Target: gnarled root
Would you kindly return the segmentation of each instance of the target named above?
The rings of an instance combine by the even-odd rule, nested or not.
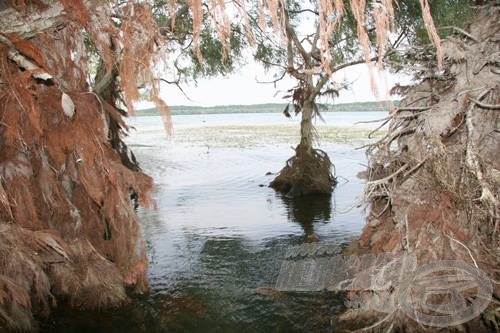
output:
[[[330,194],[337,182],[336,178],[332,174],[331,169],[333,165],[325,152],[319,149],[308,149],[300,145],[296,149],[296,155],[289,159],[285,166],[274,180],[270,183],[270,187],[291,197],[295,197],[312,194]]]

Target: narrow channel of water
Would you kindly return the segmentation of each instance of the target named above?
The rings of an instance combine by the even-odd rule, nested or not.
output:
[[[319,124],[319,130],[328,140],[320,140],[321,149],[327,152],[335,166],[339,182],[331,198],[315,197],[304,200],[291,200],[277,194],[266,185],[274,178],[267,172],[276,173],[293,154],[292,148],[297,142],[297,122],[284,120],[275,114],[203,115],[174,117],[175,135],[167,139],[160,117],[137,117],[130,122],[136,129],[127,140],[144,170],[155,179],[154,197],[159,205],[156,211],[138,210],[148,251],[151,293],[134,301],[123,310],[94,313],[60,312],[49,325],[50,331],[63,332],[168,332],[175,331],[198,332],[233,332],[241,330],[248,332],[332,330],[331,319],[343,311],[343,298],[327,292],[313,293],[274,293],[265,287],[274,285],[287,247],[305,242],[312,233],[321,240],[343,244],[359,234],[364,224],[363,211],[359,204],[363,184],[356,176],[365,162],[364,151],[355,149],[353,142],[362,142],[361,132],[349,132],[347,137],[343,134],[355,121],[383,118],[379,112],[325,114],[327,124]],[[338,137],[343,138],[340,143],[331,141]]]

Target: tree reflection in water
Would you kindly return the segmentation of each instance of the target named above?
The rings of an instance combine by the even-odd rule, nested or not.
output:
[[[283,195],[277,194],[280,197],[287,209],[288,220],[294,222],[299,223],[302,227],[307,237],[314,237],[314,223],[319,222],[325,223],[330,221],[332,214],[332,196],[328,195],[312,195],[297,197],[288,197]]]

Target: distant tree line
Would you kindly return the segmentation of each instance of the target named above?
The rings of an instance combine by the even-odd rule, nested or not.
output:
[[[246,113],[281,113],[287,104],[283,103],[266,103],[264,104],[240,105],[227,105],[206,107],[196,106],[171,106],[170,111],[172,115],[210,114]],[[337,104],[333,105],[329,104],[324,104],[320,105],[324,112],[332,112],[349,111],[353,112],[364,111],[389,111],[390,107],[399,105],[399,101],[383,101],[377,102],[374,101],[370,102],[361,102]],[[160,115],[160,112],[155,108],[137,110],[137,116],[147,116]]]

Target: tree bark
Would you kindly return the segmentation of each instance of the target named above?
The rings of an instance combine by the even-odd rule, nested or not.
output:
[[[41,33],[48,30],[64,26],[66,23],[64,8],[60,1],[48,1],[45,10],[38,10],[33,7],[26,7],[25,10],[19,10],[9,7],[0,11],[0,30],[2,38],[8,38],[5,36],[14,35],[20,39],[27,39],[32,38]],[[0,40],[2,43],[5,40]]]
[[[300,131],[301,135],[300,146],[304,147],[307,151],[311,152],[313,145],[313,125],[312,120],[313,116],[314,104],[307,98],[302,108]]]

